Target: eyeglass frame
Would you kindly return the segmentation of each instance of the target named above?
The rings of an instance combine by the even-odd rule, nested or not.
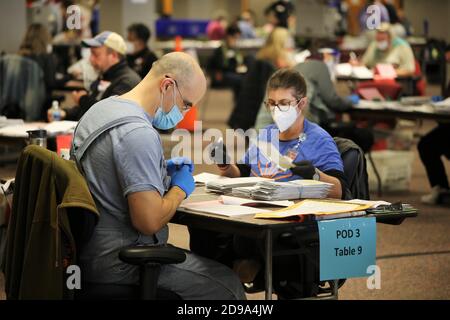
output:
[[[291,100],[290,100],[288,105],[287,106],[285,105],[282,107],[289,107],[285,110],[283,110],[280,108],[280,104],[279,102],[274,104],[271,107],[269,104],[267,100],[263,102],[266,108],[270,110],[268,111],[272,111],[275,110],[275,107],[282,112],[286,112],[288,111],[290,107],[296,107],[301,102],[304,97],[299,98],[301,99]],[[291,104],[294,103],[295,101],[295,104]]]
[[[182,100],[183,104],[182,111],[188,111],[193,107],[193,103],[185,100],[180,90],[177,82],[176,79],[173,78],[168,76],[169,75],[165,75],[165,78],[173,80],[176,88]]]

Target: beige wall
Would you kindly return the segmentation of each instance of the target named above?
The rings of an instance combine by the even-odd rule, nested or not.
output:
[[[133,0],[107,0],[107,6],[105,1],[103,1],[100,14],[100,31],[108,30],[116,32],[126,37],[126,28],[133,23],[144,23],[152,30],[153,34],[155,22],[157,18],[156,7],[156,0],[150,0],[134,2]]]
[[[203,19],[211,19],[218,10],[221,10],[228,14],[228,18],[232,20],[236,18],[240,11],[240,0],[233,0],[229,1],[225,0],[174,0],[173,2],[174,10],[173,17],[176,18]]]
[[[435,37],[445,39],[450,43],[450,0],[404,0],[405,12],[414,27],[416,34],[422,35],[424,30],[423,27],[424,18],[429,20],[429,33],[431,37]]]
[[[2,30],[0,38],[0,52],[3,51],[7,53],[12,53],[17,52],[26,30],[26,7],[25,0],[18,0],[10,1],[0,0],[0,30]]]
[[[110,30],[118,33],[122,33],[122,15],[123,17],[122,2],[124,0],[107,0],[107,6],[105,1],[103,1],[100,8],[100,31]]]

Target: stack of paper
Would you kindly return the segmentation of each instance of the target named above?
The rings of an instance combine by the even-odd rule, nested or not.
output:
[[[313,180],[294,180],[289,182],[285,182],[267,181],[259,183],[254,188],[250,189],[238,188],[233,190],[233,195],[238,196],[243,196],[255,199],[266,200],[270,201],[277,200],[288,200],[310,198],[326,198],[328,195],[332,184]]]
[[[211,192],[222,193],[230,193],[234,188],[241,187],[246,187],[253,186],[260,182],[267,181],[273,181],[270,179],[258,177],[242,177],[244,178],[221,179],[211,180],[206,183],[206,190]]]
[[[253,186],[249,187],[238,187],[233,189],[232,191],[232,195],[236,197],[248,198],[252,198],[252,194],[257,190],[258,190],[258,186]]]

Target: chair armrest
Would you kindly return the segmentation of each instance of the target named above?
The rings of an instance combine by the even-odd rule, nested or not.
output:
[[[134,265],[142,265],[150,263],[159,264],[175,264],[180,263],[185,261],[186,257],[185,253],[182,249],[169,245],[165,244],[163,245],[149,245],[135,246],[129,247],[122,249],[119,253],[119,257],[123,262]]]

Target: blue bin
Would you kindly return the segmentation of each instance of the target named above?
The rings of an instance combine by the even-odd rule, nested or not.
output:
[[[197,38],[206,36],[206,31],[209,20],[204,20],[170,19],[158,19],[156,22],[156,34],[158,38],[172,38],[176,36],[181,36],[184,38]]]

